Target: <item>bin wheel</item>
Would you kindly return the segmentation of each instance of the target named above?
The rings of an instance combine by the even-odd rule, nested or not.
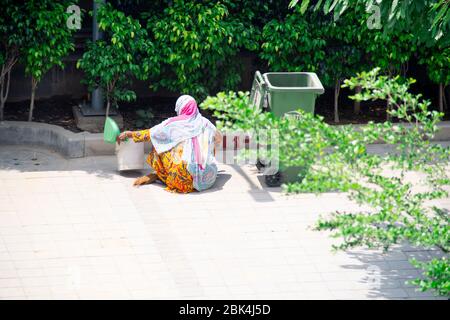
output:
[[[277,174],[271,175],[265,175],[265,183],[266,183],[268,187],[277,187],[281,186],[282,182],[282,176],[280,172],[275,173]]]
[[[265,164],[264,164],[258,159],[256,163],[256,166],[259,171],[261,171],[261,169],[265,168]]]

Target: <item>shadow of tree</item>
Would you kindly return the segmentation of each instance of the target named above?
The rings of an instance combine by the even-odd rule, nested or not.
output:
[[[415,247],[406,242],[393,247],[387,252],[371,249],[354,249],[344,252],[350,257],[355,260],[355,264],[346,264],[342,266],[344,269],[355,270],[359,270],[358,274],[365,274],[357,281],[357,285],[363,286],[369,289],[368,299],[404,299],[408,298],[423,299],[432,299],[439,298],[435,292],[431,291],[423,292],[419,291],[417,287],[409,282],[421,277],[421,271],[414,267],[409,261],[414,258],[420,261],[430,260],[434,257],[440,257],[444,255],[442,251],[436,248],[425,248]]]

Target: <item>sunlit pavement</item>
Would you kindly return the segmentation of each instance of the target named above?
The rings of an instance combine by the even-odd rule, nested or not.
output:
[[[386,255],[378,251],[361,249],[334,253],[330,246],[340,240],[330,238],[328,233],[312,230],[319,216],[337,210],[355,211],[360,209],[342,194],[330,193],[319,196],[311,195],[285,196],[279,188],[265,188],[261,175],[253,167],[221,165],[216,187],[206,192],[183,195],[167,193],[159,183],[136,188],[131,185],[138,173],[119,174],[116,170],[116,158],[111,156],[67,160],[50,151],[22,146],[0,146],[0,298],[5,299],[241,299],[383,299],[434,298],[432,293],[417,292],[406,280],[415,278],[420,274],[407,260],[412,257],[423,258],[440,254],[434,250],[421,250],[404,244]],[[450,199],[443,199],[439,205],[450,209]]]

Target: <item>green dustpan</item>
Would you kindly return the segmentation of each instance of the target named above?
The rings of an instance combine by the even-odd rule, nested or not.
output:
[[[107,117],[105,122],[104,129],[104,141],[112,144],[116,143],[116,139],[120,134],[120,130],[117,124],[114,120],[109,117]]]

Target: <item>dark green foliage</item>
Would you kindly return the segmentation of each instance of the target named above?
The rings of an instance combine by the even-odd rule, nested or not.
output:
[[[331,14],[335,20],[339,19],[348,9],[356,5],[364,6],[367,12],[373,13],[372,9],[375,4],[380,10],[381,25],[384,31],[398,34],[406,32],[413,32],[420,43],[430,43],[443,38],[448,46],[450,40],[448,36],[450,29],[450,12],[448,0],[405,0],[383,1],[377,2],[370,0],[319,0],[315,1],[307,0],[292,0],[290,4],[291,8],[301,2],[301,10],[304,14],[309,7],[313,7],[316,11],[320,10],[327,14]]]
[[[450,47],[444,47],[437,45],[431,49],[424,50],[423,55],[421,58],[420,62],[426,65],[427,67],[428,74],[431,80],[436,83],[441,83],[445,85],[450,85]]]
[[[26,19],[24,16],[23,4],[19,4],[15,3],[11,0],[4,0],[2,3],[3,8],[0,14],[0,63],[1,67],[0,76],[0,121],[3,121],[3,112],[5,103],[8,97],[10,85],[10,77],[12,69],[19,59],[21,48],[25,40],[26,30],[26,26],[22,21]]]
[[[138,21],[113,8],[111,4],[105,4],[100,9],[98,13],[99,28],[106,33],[105,40],[101,40],[89,43],[88,49],[77,63],[77,67],[83,69],[85,76],[84,82],[88,85],[90,90],[100,87],[105,91],[107,104],[107,114],[111,104],[116,105],[118,101],[130,101],[136,99],[135,92],[126,88],[131,85],[132,77],[144,80],[148,78],[150,74],[154,74],[158,72],[158,62],[155,58],[154,51],[154,45],[149,39],[146,30],[142,27]]]
[[[168,6],[160,15],[149,12],[148,17],[147,28],[152,35],[156,49],[156,57],[161,63],[161,76],[152,83],[155,89],[161,87],[176,92],[185,93],[203,97],[221,88],[230,89],[235,88],[240,81],[240,65],[238,55],[241,49],[255,50],[257,46],[258,32],[252,25],[246,25],[234,16],[230,15],[227,6],[220,2],[212,1],[199,2],[180,0],[174,0],[171,6]]]
[[[261,58],[267,61],[271,71],[302,71],[319,72],[320,63],[326,59],[326,55],[325,51],[327,43],[320,29],[323,24],[313,24],[310,19],[317,19],[317,17],[306,17],[295,12],[288,15],[282,20],[272,20],[264,26],[262,37],[263,43],[261,47]]]
[[[143,109],[140,109],[136,111],[137,119],[135,123],[136,127],[139,128],[148,128],[148,126],[150,122],[154,117],[153,113],[151,111]]]

